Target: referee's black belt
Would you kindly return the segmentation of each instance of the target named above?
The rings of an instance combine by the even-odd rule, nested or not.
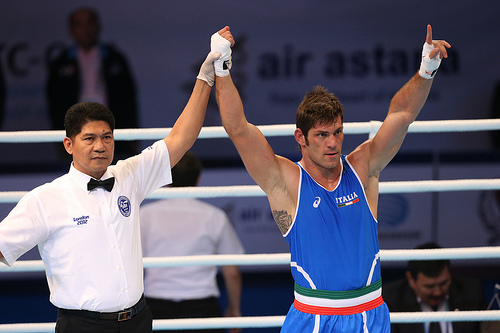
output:
[[[136,305],[126,309],[120,311],[114,312],[97,312],[85,310],[74,310],[58,308],[65,314],[83,317],[97,319],[108,320],[123,321],[131,319],[133,317],[146,306],[146,301],[143,295]]]

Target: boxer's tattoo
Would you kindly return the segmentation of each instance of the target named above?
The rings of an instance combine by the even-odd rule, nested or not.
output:
[[[272,213],[273,217],[279,228],[282,234],[286,233],[290,227],[292,222],[292,217],[288,212],[283,210],[279,211],[273,210]]]

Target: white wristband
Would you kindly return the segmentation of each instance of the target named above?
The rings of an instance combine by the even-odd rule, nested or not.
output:
[[[422,78],[428,79],[432,79],[437,71],[440,65],[441,61],[440,56],[440,52],[432,59],[428,56],[435,47],[425,42],[423,47],[422,54],[422,59],[419,74]]]
[[[215,78],[214,75],[214,66],[213,64],[215,59],[217,59],[220,54],[213,54],[210,52],[201,66],[197,78],[204,81],[211,87],[213,86]]]
[[[219,35],[219,33],[214,33],[211,37],[211,53],[218,53],[222,54],[220,58],[214,62],[215,72],[216,75],[221,77],[229,75],[229,70],[232,64],[231,61],[231,43],[226,39]]]

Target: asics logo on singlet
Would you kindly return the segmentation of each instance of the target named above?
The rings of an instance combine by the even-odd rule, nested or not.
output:
[[[321,198],[319,197],[315,197],[315,201],[313,202],[313,206],[314,208],[318,208],[319,205],[321,201]]]

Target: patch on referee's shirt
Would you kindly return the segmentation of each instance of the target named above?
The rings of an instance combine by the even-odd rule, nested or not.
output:
[[[356,203],[359,202],[359,198],[357,194],[354,192],[352,192],[352,193],[346,196],[338,197],[336,199],[337,207],[340,208],[348,206]]]
[[[131,213],[131,207],[130,200],[125,196],[120,196],[117,202],[120,213],[125,217],[129,217]]]
[[[73,222],[77,223],[75,224],[78,225],[84,225],[88,223],[89,217],[88,215],[83,215],[79,217],[73,217]]]

